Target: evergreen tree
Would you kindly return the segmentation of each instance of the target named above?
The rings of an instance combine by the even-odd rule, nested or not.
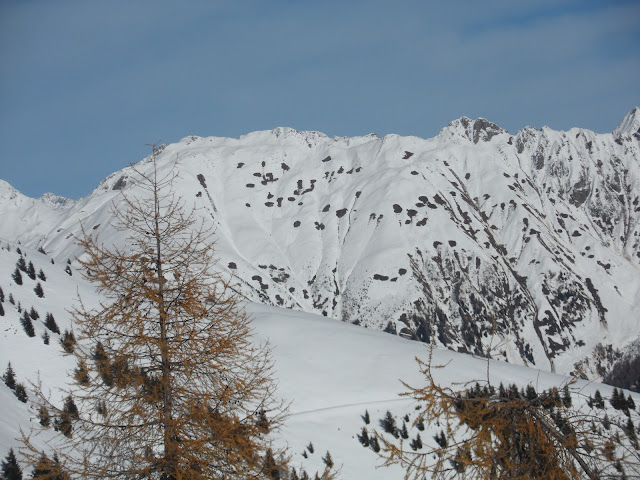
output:
[[[20,256],[17,262],[16,267],[16,268],[25,273],[27,273],[27,267],[26,262],[23,256]]]
[[[67,265],[65,268],[65,272],[70,276],[72,276],[72,271],[70,265]]]
[[[46,251],[44,250],[42,246],[39,246],[37,250],[39,252],[45,255],[46,255]]]
[[[611,406],[617,410],[624,410],[626,406],[626,400],[625,402],[624,392],[620,391],[614,386],[610,402]]]
[[[562,403],[567,408],[572,406],[572,400],[568,385],[563,386]]]
[[[264,458],[264,462],[262,471],[266,476],[266,478],[274,480],[280,480],[280,470],[278,465],[273,456],[272,448],[268,448]]]
[[[21,383],[17,383],[15,389],[15,394],[18,400],[24,403],[26,403],[28,399],[28,397],[25,386]]]
[[[20,321],[26,334],[30,337],[34,337],[35,335],[35,331],[30,317],[27,311],[25,310],[22,317]]]
[[[42,404],[39,408],[38,413],[39,422],[43,427],[48,428],[49,427],[51,423],[51,419],[47,408],[43,405]]]
[[[27,273],[28,277],[35,281],[36,278],[36,274],[34,266],[32,262],[30,261],[28,265],[26,273]]]
[[[631,395],[628,395],[627,399],[626,400],[626,408],[629,410],[634,410],[636,407],[635,403]]]
[[[314,447],[312,442],[311,441],[307,447],[306,447],[309,452],[309,453],[313,454],[314,452]]]
[[[61,432],[66,438],[72,438],[73,426],[73,422],[79,418],[79,411],[71,395],[68,395],[65,400],[63,408],[60,412],[59,416],[54,423],[55,430]]]
[[[43,452],[40,457],[38,462],[34,468],[31,479],[37,479],[48,480],[52,478],[54,472],[53,465],[53,461],[48,458]]]
[[[2,480],[22,480],[22,472],[21,468],[18,463],[15,455],[12,448],[9,451],[9,452],[1,464],[2,474]]]
[[[78,478],[237,479],[260,478],[271,435],[283,423],[283,407],[274,397],[273,364],[267,347],[253,342],[249,317],[242,309],[231,285],[210,272],[214,262],[212,236],[200,227],[196,217],[183,209],[184,201],[176,196],[171,187],[173,175],[160,180],[156,169],[149,174],[138,171],[137,191],[143,196],[131,199],[120,193],[125,208],[113,211],[112,227],[128,234],[126,252],[108,246],[85,232],[78,244],[86,250],[78,260],[81,274],[94,285],[103,300],[97,309],[85,310],[82,303],[72,312],[79,345],[65,350],[86,363],[89,385],[74,385],[72,399],[77,408],[73,415],[67,407],[51,409],[57,418],[57,428],[66,438],[57,438],[58,453],[69,474]],[[104,365],[99,366],[94,355],[100,342],[103,348],[113,380],[111,385],[103,381]],[[25,438],[26,458],[36,463],[38,450]],[[257,420],[256,409],[263,409],[268,422],[269,433]],[[97,401],[104,401],[109,408],[104,417],[96,414]],[[155,148],[151,160],[154,167],[158,152]],[[110,455],[93,455],[92,452],[106,452]],[[41,403],[47,400],[38,392]]]
[[[9,302],[14,305],[15,305],[15,300],[12,294],[10,292],[9,297]]]
[[[406,422],[403,421],[402,427],[400,430],[400,434],[403,439],[408,439],[409,437],[408,431],[407,429]]]
[[[0,303],[0,316],[4,316],[5,315],[4,306],[3,308],[2,303]]]
[[[15,390],[16,384],[15,373],[11,365],[11,362],[9,362],[6,370],[4,374],[3,375],[3,379],[6,386],[12,390]]]
[[[370,446],[372,450],[376,453],[379,453],[380,451],[380,447],[379,442],[377,436],[373,435],[370,438]]]
[[[370,416],[368,410],[365,410],[365,414],[362,417],[363,420],[366,425],[370,424]]]
[[[29,315],[32,320],[37,320],[39,319],[39,315],[38,313],[33,306],[32,306],[30,310]]]
[[[386,432],[393,435],[394,437],[398,438],[397,426],[395,418],[389,410],[386,413],[384,418],[379,421],[380,425],[383,429]]]
[[[365,447],[369,447],[370,443],[369,435],[366,427],[364,425],[362,428],[361,434],[358,435],[358,439],[361,444]]]
[[[45,317],[45,327],[51,331],[55,333],[60,334],[60,331],[58,326],[54,318],[53,314],[49,313],[47,313]]]
[[[5,299],[4,293],[1,286],[0,287],[0,303],[3,303]]]
[[[45,274],[42,269],[40,269],[37,276],[40,280],[45,281],[47,280],[47,278]]]
[[[596,390],[595,394],[594,395],[594,399],[593,403],[595,407],[599,409],[603,409],[605,406],[604,400],[599,390]]]
[[[416,438],[411,441],[410,446],[414,452],[415,451],[421,449],[422,449],[423,446],[421,438],[419,433],[417,433]]]
[[[66,353],[70,354],[74,353],[76,341],[75,336],[73,332],[68,330],[65,330],[60,341],[63,348]]]
[[[43,342],[45,345],[49,345],[50,343],[50,337],[47,331],[44,331],[42,338],[43,338]]]
[[[322,459],[324,463],[328,468],[332,468],[334,465],[334,464],[333,460],[329,451],[328,450],[323,458],[322,456]]]
[[[12,273],[12,277],[14,281],[17,285],[22,285],[23,283],[22,276],[19,269],[18,270],[17,266],[13,274]]]
[[[43,298],[44,296],[44,291],[39,281],[34,289],[34,291],[39,298]]]

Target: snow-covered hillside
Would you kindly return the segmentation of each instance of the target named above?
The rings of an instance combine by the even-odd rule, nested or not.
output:
[[[528,127],[513,135],[484,119],[459,118],[431,139],[390,135],[383,137],[330,138],[318,132],[300,132],[286,128],[252,133],[236,139],[191,137],[163,148],[159,160],[162,173],[175,164],[179,176],[174,191],[198,209],[206,226],[216,227],[219,269],[236,278],[244,295],[251,301],[315,313],[426,342],[431,341],[457,351],[484,354],[548,370],[599,378],[623,350],[639,341],[640,287],[640,109],[634,108],[612,134],[600,134],[577,128],[564,132]],[[42,245],[60,263],[80,254],[72,239],[83,228],[109,242],[122,244],[125,240],[110,227],[111,207],[122,203],[122,194],[139,195],[131,169],[126,168],[106,178],[91,195],[76,202],[30,200],[2,183],[0,236],[35,248]],[[136,167],[146,172],[152,166],[144,159]]]
[[[415,419],[415,405],[411,400],[397,396],[403,389],[400,379],[418,387],[425,381],[418,372],[415,356],[426,359],[429,350],[426,345],[381,332],[352,325],[314,314],[251,303],[246,306],[253,318],[256,340],[269,340],[273,350],[280,396],[290,402],[290,415],[281,434],[281,442],[290,445],[293,465],[305,467],[310,472],[323,467],[321,458],[328,450],[341,469],[340,478],[345,480],[363,478],[385,480],[399,480],[404,477],[401,468],[376,469],[377,456],[358,442],[357,435],[363,426],[362,415],[368,410],[374,428],[388,409],[400,418],[406,414]],[[18,381],[26,385],[28,395],[33,398],[28,382],[40,378],[46,390],[51,387],[54,399],[60,398],[55,389],[70,382],[69,373],[75,366],[59,345],[60,336],[50,331],[50,344],[44,345],[43,338],[45,313],[52,313],[61,331],[71,328],[68,310],[79,293],[90,306],[98,300],[92,289],[75,270],[69,276],[64,262],[51,263],[51,256],[26,247],[2,241],[0,245],[0,283],[5,299],[2,303],[5,313],[0,319],[0,366],[3,372],[10,361]],[[0,381],[0,454],[3,458],[9,448],[18,446],[19,427],[26,430],[38,420],[21,401]],[[434,364],[447,366],[435,373],[436,380],[444,385],[487,377],[487,364],[485,360],[443,349],[435,349]],[[490,361],[490,378],[494,384],[514,382],[522,386],[533,384],[540,390],[565,385],[569,379],[560,375],[497,361]],[[605,397],[611,397],[611,387],[591,382],[580,381],[571,387],[577,403],[582,405],[598,388]],[[18,286],[11,276],[22,253],[26,263],[32,262],[36,272],[42,271],[47,280],[32,280],[23,273],[23,284]],[[32,307],[39,313],[40,319],[34,321],[35,337],[27,337],[19,318]],[[436,431],[427,430],[420,433],[425,442],[431,442]],[[44,297],[38,297],[33,291],[38,281],[43,287]],[[616,420],[616,412],[609,411],[612,421]],[[631,394],[639,405],[640,395]],[[314,453],[305,448],[312,442]],[[619,412],[620,422],[627,418]],[[410,429],[412,437],[418,431]]]

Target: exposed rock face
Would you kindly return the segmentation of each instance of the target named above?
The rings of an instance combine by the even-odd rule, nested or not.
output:
[[[316,132],[300,132],[285,128],[249,134],[238,139],[189,137],[164,149],[159,165],[167,170],[176,159],[180,176],[175,183],[176,192],[199,209],[205,223],[217,229],[218,268],[235,277],[240,291],[251,300],[319,313],[425,342],[434,342],[456,350],[491,356],[566,373],[573,372],[595,377],[603,374],[600,351],[621,350],[640,335],[640,186],[640,140],[633,129],[640,128],[640,110],[634,109],[613,134],[600,135],[579,128],[564,132],[527,127],[513,136],[488,120],[461,117],[430,140],[392,135],[333,139]],[[48,232],[32,232],[26,224],[0,232],[0,236],[42,246],[64,259],[81,254],[69,240],[83,225],[94,226],[104,241],[125,242],[108,227],[108,206],[121,201],[119,188],[130,194],[136,191],[135,176],[126,169],[107,178],[92,195],[60,213]],[[136,168],[150,168],[144,160]],[[0,209],[11,210],[6,201]]]

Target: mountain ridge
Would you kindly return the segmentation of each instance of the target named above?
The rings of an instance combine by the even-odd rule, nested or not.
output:
[[[235,277],[243,294],[250,300],[317,313],[469,353],[498,356],[512,362],[598,379],[640,334],[632,319],[638,316],[640,233],[638,197],[640,193],[640,142],[631,133],[640,115],[635,107],[611,134],[598,134],[578,127],[565,132],[527,127],[512,135],[487,119],[462,117],[452,122],[433,138],[367,135],[348,139],[281,127],[231,138],[193,136],[161,148],[159,163],[162,173],[177,168],[176,193],[200,210],[203,221],[217,230],[220,271]],[[46,222],[0,200],[0,214],[16,217],[0,229],[0,236],[50,251],[61,261],[81,254],[71,242],[82,227],[109,242],[124,242],[108,228],[111,204],[121,202],[120,193],[136,194],[134,173],[129,166],[105,178],[91,195],[57,211],[48,208]],[[597,353],[608,346],[621,351],[609,356]],[[148,158],[135,165],[144,171],[150,167]]]

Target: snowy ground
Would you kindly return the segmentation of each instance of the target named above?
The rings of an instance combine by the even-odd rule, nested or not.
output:
[[[344,479],[400,479],[404,475],[400,469],[376,469],[377,457],[370,449],[363,448],[356,438],[363,425],[361,416],[368,409],[374,427],[388,409],[398,416],[408,413],[414,418],[415,404],[398,396],[403,389],[400,379],[417,386],[425,381],[418,372],[415,356],[427,359],[428,346],[377,331],[351,325],[317,315],[251,303],[246,306],[253,318],[256,340],[268,340],[272,346],[279,385],[279,395],[290,402],[290,414],[280,438],[290,446],[294,465],[302,465],[309,471],[323,468],[321,457],[329,450]],[[45,385],[51,387],[62,386],[68,379],[67,372],[74,367],[72,359],[63,355],[56,334],[51,334],[51,345],[45,345],[41,337],[44,332],[43,320],[47,311],[53,313],[61,331],[70,327],[70,316],[67,311],[78,291],[89,304],[97,300],[90,287],[76,273],[72,277],[65,273],[66,264],[53,264],[47,255],[22,247],[27,262],[32,261],[36,271],[43,270],[48,279],[42,285],[46,296],[39,298],[33,293],[36,282],[23,274],[23,286],[18,286],[11,278],[18,256],[16,245],[1,241],[0,246],[0,282],[5,298],[3,305],[6,314],[0,318],[0,367],[3,371],[10,360],[19,382],[35,381],[39,375]],[[19,429],[37,421],[5,385],[0,383],[0,454],[3,458],[9,448],[18,446]],[[447,366],[436,373],[436,380],[444,384],[486,378],[488,365],[485,360],[437,348],[434,352],[434,364]],[[568,377],[492,360],[488,366],[492,383],[513,382],[523,386],[531,383],[542,389],[565,384]],[[19,322],[18,303],[24,309],[36,308],[41,318],[34,322],[36,337],[28,338]],[[599,389],[607,398],[612,390],[604,385],[579,381],[573,387],[576,393],[588,395]],[[301,454],[311,441],[315,451],[305,459]],[[433,433],[424,432],[423,438],[430,438]],[[9,302],[9,294],[14,298],[15,306]],[[634,394],[636,401],[640,405],[640,396]]]

